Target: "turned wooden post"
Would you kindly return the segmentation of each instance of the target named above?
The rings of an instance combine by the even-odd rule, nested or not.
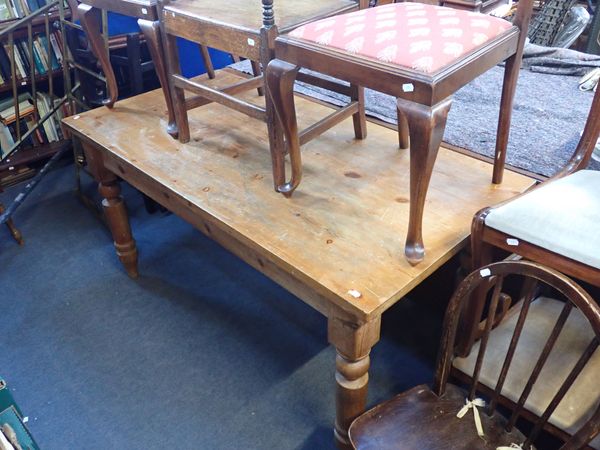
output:
[[[103,199],[102,204],[107,221],[112,234],[117,255],[129,276],[136,279],[138,275],[137,262],[137,249],[132,235],[130,226],[124,201],[120,193],[121,191],[118,180],[114,174],[107,172],[110,176],[106,176],[99,184],[98,190]]]
[[[137,261],[138,253],[132,234],[125,204],[122,197],[118,179],[116,175],[105,167],[101,151],[92,146],[82,140],[82,144],[89,169],[94,178],[98,183],[98,189],[102,199],[102,204],[107,222],[112,235],[117,255],[129,276],[136,279],[138,275]]]
[[[351,445],[348,436],[348,430],[353,420],[365,411],[366,407],[368,388],[370,359],[369,354],[372,347],[379,339],[380,333],[380,317],[376,317],[373,321],[360,325],[337,318],[328,318],[328,341],[337,348],[335,376],[336,384],[336,416],[334,430],[334,436],[337,447],[343,449],[350,449]]]
[[[14,239],[19,245],[23,245],[24,243],[23,238],[21,232],[17,229],[12,220],[13,219],[8,219],[5,223],[6,226]],[[0,202],[0,215],[5,211],[4,207]]]

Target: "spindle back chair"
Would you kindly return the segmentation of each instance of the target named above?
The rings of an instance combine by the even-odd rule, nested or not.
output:
[[[600,340],[600,308],[583,288],[563,274],[535,263],[520,261],[506,261],[489,265],[475,271],[465,278],[450,301],[445,317],[435,379],[432,388],[422,385],[372,409],[355,420],[349,431],[351,441],[356,448],[494,449],[516,445],[529,450],[562,401],[570,395],[579,377],[591,360],[600,356],[597,350]],[[518,318],[511,333],[510,344],[503,351],[503,357],[493,361],[485,355],[495,319],[495,312],[500,307],[505,281],[515,278],[522,282],[526,292],[532,292],[535,285],[547,286],[562,296],[564,301],[549,333],[534,357],[531,372],[524,377],[524,387],[513,404],[508,419],[498,411],[498,402],[513,366],[522,355],[518,352],[520,339],[529,324],[528,318],[534,299],[532,295],[525,296],[519,307]],[[544,368],[570,316],[576,313],[584,317],[583,322],[589,331],[585,349],[571,367],[565,367],[565,376],[553,393],[527,436],[517,430],[515,424],[523,414],[532,391],[544,383],[549,373]],[[488,315],[467,389],[462,389],[448,382],[455,356],[455,347],[460,314],[474,290],[483,284],[493,286],[488,308]],[[578,424],[577,429],[560,449],[565,450],[581,449],[600,432],[600,385],[594,383],[594,390],[586,395],[593,399],[592,406]],[[500,369],[494,373],[495,380],[487,391],[489,398],[482,398],[481,378],[490,362],[500,363]],[[469,417],[457,417],[458,412],[471,414],[470,409],[474,409],[473,414],[481,419],[481,433]]]

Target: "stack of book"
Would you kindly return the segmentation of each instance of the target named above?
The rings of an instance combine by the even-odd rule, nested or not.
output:
[[[0,0],[0,21],[11,20],[24,17],[48,4],[50,0]]]
[[[53,102],[48,94],[39,92],[36,94],[37,100],[37,108],[30,93],[21,94],[18,98],[18,121],[14,102],[12,98],[0,102],[0,160],[4,158],[13,147],[18,138],[17,126],[20,130],[21,137],[31,130],[35,130],[24,140],[24,146],[37,146],[62,139],[62,132],[60,127],[61,111],[59,110],[51,116],[48,115],[53,108]],[[42,125],[36,128],[36,123],[47,117]]]
[[[44,75],[50,70],[54,71],[60,68],[62,63],[63,57],[62,42],[58,35],[58,32],[50,32],[50,41],[44,34],[38,34],[33,39],[33,62],[35,67],[36,75]],[[32,72],[30,54],[30,50],[27,39],[19,39],[14,41],[14,46],[15,70],[17,79],[21,79],[28,78]],[[11,48],[5,43],[0,49],[0,85],[8,82],[11,78],[11,67],[10,60]],[[48,52],[48,43],[50,43],[50,52]]]

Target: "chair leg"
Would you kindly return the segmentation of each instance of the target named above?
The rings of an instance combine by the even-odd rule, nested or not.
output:
[[[459,356],[467,357],[478,335],[478,329],[484,309],[485,298],[490,287],[489,283],[481,283],[471,295],[461,314],[460,325],[460,332],[457,336],[456,345],[456,351]],[[476,213],[472,223],[471,232],[471,249],[472,259],[471,270],[476,270],[492,262],[492,254],[493,246],[483,241],[483,231],[485,227],[485,221],[489,208],[486,208]]]
[[[256,76],[260,76],[262,72],[260,67],[260,63],[257,61],[251,61],[251,66],[253,75],[256,77]],[[260,86],[257,90],[259,96],[264,96],[264,88]]]
[[[93,52],[100,64],[106,80],[109,98],[104,100],[103,104],[111,109],[118,98],[118,89],[115,76],[107,51],[104,46],[104,41],[100,33],[101,25],[101,10],[82,3],[77,8],[83,30],[84,30],[89,41]]]
[[[358,101],[359,108],[358,112],[352,115],[355,134],[355,139],[364,139],[367,137],[366,118],[365,108],[364,87],[353,85],[351,87],[351,101]]]
[[[172,74],[181,74],[176,36],[164,33],[163,36],[165,44],[165,55],[167,59],[167,63],[169,78],[169,86],[171,90],[171,94],[176,125],[176,134],[170,133],[178,136],[180,143],[186,143],[190,141],[190,135],[189,124],[184,90],[174,85],[172,78]]]
[[[500,109],[497,132],[495,153],[492,182],[499,185],[502,182],[506,156],[513,106],[514,97],[521,63],[521,58],[517,58],[517,55],[514,55],[506,61],[503,84],[502,95],[500,105]]]
[[[401,115],[405,115],[410,134],[410,206],[408,231],[405,248],[405,256],[409,263],[413,265],[417,264],[423,260],[425,253],[422,235],[422,222],[425,200],[433,168],[442,139],[447,117],[451,104],[451,98],[446,99],[436,105],[431,107],[398,98],[397,107]]]
[[[275,186],[275,190],[289,197],[300,183],[302,175],[302,165],[293,91],[294,82],[300,67],[278,60],[273,60],[268,65],[266,70],[267,96],[267,114],[269,114],[269,107],[273,109],[273,118],[278,120],[269,120],[269,129],[273,129],[274,134],[283,132],[286,142],[291,164],[291,176],[290,181],[286,182],[284,159],[284,146],[280,145],[277,149],[271,146],[271,151],[273,166],[273,174]]]
[[[17,229],[12,220],[13,219],[8,219],[5,223],[9,231],[14,239],[19,245],[23,245],[24,241],[21,232]],[[4,210],[4,206],[0,203],[0,215],[3,214]]]
[[[164,95],[168,114],[168,121],[167,132],[176,139],[177,137],[177,128],[174,111],[173,101],[169,84],[167,71],[164,56],[164,50],[160,36],[160,28],[159,21],[150,21],[139,18],[138,24],[145,37],[150,54]]]
[[[399,142],[399,148],[404,150],[409,148],[410,144],[408,123],[406,116],[398,107],[397,109],[398,134]]]
[[[208,47],[204,46],[206,45],[199,44],[201,53],[206,70],[209,79],[214,79],[215,77],[215,72],[209,52]]]

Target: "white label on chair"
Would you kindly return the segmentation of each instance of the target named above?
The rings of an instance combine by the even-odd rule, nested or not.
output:
[[[251,38],[248,38],[247,41],[248,45],[253,46],[255,46],[255,40]]]
[[[507,238],[506,241],[507,245],[512,246],[518,246],[519,244],[519,240],[514,238]]]
[[[402,88],[403,92],[413,92],[414,90],[414,85],[411,83],[406,83],[402,85]]]
[[[480,276],[483,277],[487,277],[491,275],[491,272],[489,268],[485,268],[485,269],[480,270]]]
[[[148,12],[146,8],[141,8],[141,10],[142,14],[146,15]]]

